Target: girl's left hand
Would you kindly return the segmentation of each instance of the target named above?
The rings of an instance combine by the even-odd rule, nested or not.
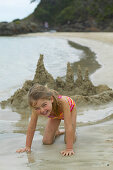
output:
[[[70,156],[75,154],[73,150],[74,149],[67,149],[60,152],[63,156]]]

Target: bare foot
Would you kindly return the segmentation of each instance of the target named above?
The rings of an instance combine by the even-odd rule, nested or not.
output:
[[[57,137],[65,133],[65,130],[57,130],[55,134],[55,137]]]

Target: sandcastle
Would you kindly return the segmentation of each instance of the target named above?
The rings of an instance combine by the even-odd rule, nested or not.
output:
[[[8,106],[12,108],[14,110],[18,112],[23,111],[29,111],[30,108],[29,108],[27,100],[27,95],[30,88],[32,86],[36,83],[42,84],[43,85],[47,85],[48,87],[58,91],[60,94],[65,95],[71,96],[76,102],[77,105],[80,106],[86,106],[90,104],[93,105],[97,105],[106,103],[113,100],[113,91],[106,85],[104,85],[94,86],[89,77],[89,73],[87,67],[84,76],[82,74],[81,68],[79,64],[78,67],[77,74],[77,78],[78,79],[74,80],[74,74],[72,70],[71,65],[68,61],[67,66],[67,70],[65,78],[65,80],[62,79],[62,77],[57,77],[55,80],[53,77],[45,68],[43,61],[43,55],[40,55],[40,57],[38,61],[36,71],[33,80],[28,80],[24,83],[22,88],[17,90],[15,93],[13,93],[15,94],[5,101],[3,101],[0,103],[2,108],[4,108]]]

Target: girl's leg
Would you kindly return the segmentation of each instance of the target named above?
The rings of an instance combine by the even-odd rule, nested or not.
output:
[[[55,139],[56,133],[58,132],[58,128],[60,124],[61,120],[57,119],[51,119],[49,118],[44,132],[43,141],[42,140],[43,144],[44,144],[48,145],[53,143]]]

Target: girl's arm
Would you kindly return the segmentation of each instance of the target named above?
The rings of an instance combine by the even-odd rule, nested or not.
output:
[[[70,111],[70,107],[68,101],[66,99],[62,99],[62,103],[64,115],[64,123],[66,134],[65,133],[66,137],[66,149],[60,153],[64,156],[68,156],[68,155],[70,156],[74,154],[73,147],[74,137],[75,129],[73,128],[72,117],[72,113]]]
[[[34,112],[32,111],[31,119],[29,123],[27,132],[26,141],[26,147],[24,148],[22,148],[16,151],[16,152],[20,152],[18,153],[23,152],[27,152],[25,151],[30,152],[31,151],[31,147],[33,138],[37,123],[38,117],[38,115]]]

